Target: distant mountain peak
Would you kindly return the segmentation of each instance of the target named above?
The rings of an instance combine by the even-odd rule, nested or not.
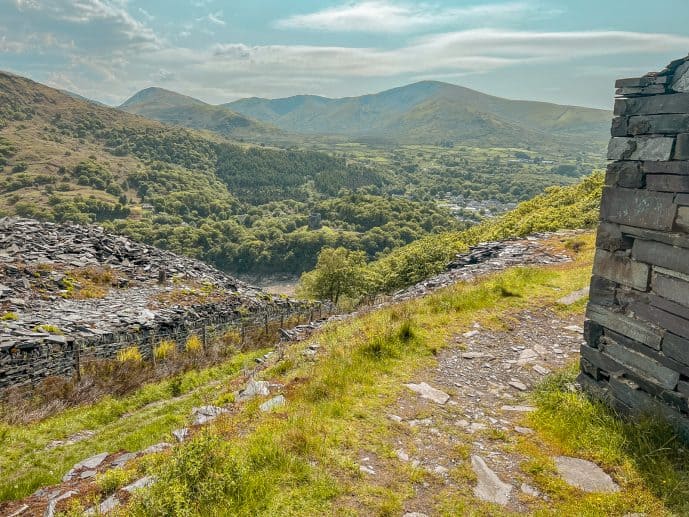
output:
[[[172,106],[187,105],[207,105],[207,103],[189,96],[159,87],[152,86],[139,91],[122,103],[119,107],[122,109],[145,103],[161,103]]]

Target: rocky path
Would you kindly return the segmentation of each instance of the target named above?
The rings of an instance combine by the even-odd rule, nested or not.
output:
[[[563,367],[577,357],[582,337],[583,315],[562,316],[551,310],[525,311],[503,317],[504,330],[497,331],[483,328],[476,322],[472,330],[456,336],[453,343],[440,354],[437,369],[420,372],[394,407],[389,408],[388,417],[397,423],[393,447],[399,460],[432,473],[435,481],[421,484],[412,499],[406,502],[405,510],[409,516],[433,515],[440,495],[454,492],[502,507],[506,512],[529,513],[535,505],[547,503],[547,498],[536,489],[532,479],[521,467],[530,459],[513,446],[518,437],[529,437],[535,432],[522,424],[524,414],[533,410],[528,397],[534,386],[550,372]],[[558,473],[566,483],[588,492],[612,492],[620,490],[613,480],[596,465],[578,458],[553,457]],[[463,479],[456,476],[457,469],[468,464],[471,469]],[[377,472],[377,465],[370,463],[363,466]]]

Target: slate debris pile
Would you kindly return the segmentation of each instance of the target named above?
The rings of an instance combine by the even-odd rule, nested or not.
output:
[[[652,73],[640,78],[619,80],[608,157],[610,161],[602,201],[601,216],[585,331],[586,343],[581,350],[581,383],[596,395],[602,396],[623,412],[660,412],[689,437],[689,56],[673,62],[659,73]]]
[[[1,218],[0,223],[0,358],[0,388],[34,382],[48,375],[70,375],[74,367],[76,349],[89,350],[97,357],[113,357],[121,348],[150,341],[151,336],[182,335],[208,324],[218,324],[254,315],[262,319],[269,314],[289,314],[299,303],[269,295],[201,262],[105,232],[101,227],[51,223],[19,218]],[[89,268],[108,271],[116,281],[107,287],[104,295],[90,299],[73,299],[66,295],[71,274]],[[213,300],[189,304],[160,302],[160,297],[183,290],[198,291],[205,288],[213,294]]]

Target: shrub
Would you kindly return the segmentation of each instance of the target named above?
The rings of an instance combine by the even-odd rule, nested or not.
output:
[[[153,353],[155,360],[161,361],[166,359],[175,353],[176,345],[174,341],[168,340],[163,340],[154,348]]]
[[[96,478],[96,483],[102,492],[109,495],[115,492],[128,483],[134,478],[136,471],[122,468],[115,468],[104,472]]]
[[[138,363],[142,362],[143,358],[140,351],[138,347],[132,346],[133,347],[128,347],[118,351],[117,356],[117,360],[120,362],[133,362]]]
[[[63,334],[62,330],[58,327],[54,325],[46,324],[42,324],[35,327],[34,326],[34,331],[39,332],[46,332],[52,334],[60,335]]]
[[[201,350],[203,347],[202,343],[200,339],[197,335],[191,335],[187,340],[185,346],[186,351],[189,352],[195,353]]]
[[[242,337],[241,339],[241,334],[238,330],[232,329],[227,331],[223,334],[221,338],[221,342],[227,347],[232,347],[237,346],[241,343]]]
[[[6,312],[6,313],[2,315],[1,319],[4,321],[15,321],[19,319],[19,316],[14,312]]]

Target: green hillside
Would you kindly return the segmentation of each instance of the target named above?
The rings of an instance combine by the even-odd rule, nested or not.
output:
[[[602,173],[598,172],[572,186],[548,188],[544,194],[522,203],[513,210],[496,219],[490,220],[461,232],[450,232],[429,236],[397,249],[376,261],[370,262],[366,267],[365,278],[372,279],[367,289],[373,292],[382,291],[389,292],[413,284],[442,271],[455,255],[480,242],[524,236],[536,232],[554,231],[564,229],[592,228],[597,224],[604,177]]]
[[[269,122],[287,131],[311,134],[338,134],[363,139],[379,139],[383,141],[402,143],[435,143],[443,141],[466,144],[497,145],[504,147],[534,146],[538,148],[555,145],[570,148],[592,145],[602,148],[606,140],[611,115],[609,111],[539,102],[510,100],[488,95],[463,87],[435,81],[425,81],[371,95],[336,99],[313,96],[298,96],[274,100],[254,98],[239,100],[224,106],[250,117]]]
[[[124,111],[168,124],[197,129],[212,131],[227,137],[236,138],[258,139],[278,135],[282,132],[272,125],[254,120],[232,111],[228,108],[220,106],[214,106],[193,98],[160,88],[148,88],[137,93],[122,104],[119,108]]]
[[[449,212],[432,202],[390,197],[383,191],[392,180],[376,169],[318,152],[276,149],[234,144],[216,134],[171,127],[144,118],[82,100],[18,76],[0,72],[0,215],[17,215],[57,221],[95,222],[145,242],[208,261],[231,273],[299,273],[313,267],[318,252],[324,246],[341,246],[366,252],[369,259],[435,231],[458,226]],[[316,223],[309,225],[310,214],[317,214]]]

